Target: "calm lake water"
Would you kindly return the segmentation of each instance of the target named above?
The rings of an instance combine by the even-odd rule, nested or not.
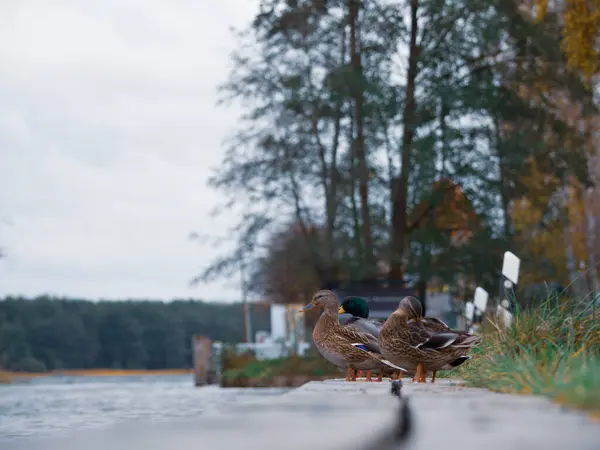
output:
[[[84,377],[52,377],[36,379],[30,382],[20,384],[0,385],[0,442],[4,439],[18,439],[23,437],[66,432],[84,427],[91,428],[103,427],[126,420],[142,419],[156,421],[173,420],[182,417],[190,418],[259,396],[280,395],[288,390],[282,389],[224,389],[214,386],[194,388],[192,375],[178,376]]]

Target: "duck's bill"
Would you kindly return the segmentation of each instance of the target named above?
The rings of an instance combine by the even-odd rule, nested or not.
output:
[[[345,308],[344,310],[343,306],[340,306],[338,310],[338,314],[342,314],[346,313]]]
[[[311,303],[310,303],[306,305],[298,312],[305,312],[314,308],[314,305]]]

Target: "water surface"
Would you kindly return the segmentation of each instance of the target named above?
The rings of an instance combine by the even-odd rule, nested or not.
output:
[[[225,389],[214,386],[194,388],[192,375],[105,377],[56,377],[38,378],[28,382],[0,386],[0,440],[61,433],[83,428],[98,428],[124,421],[141,419],[153,421],[175,420],[182,417],[191,418],[258,396],[283,394],[287,389]]]

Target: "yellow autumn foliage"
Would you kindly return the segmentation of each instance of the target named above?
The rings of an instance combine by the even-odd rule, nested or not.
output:
[[[586,220],[581,188],[575,179],[571,179],[567,191],[567,210],[569,227],[565,230],[565,222],[562,216],[555,219],[543,220],[547,206],[562,188],[559,179],[540,170],[533,160],[531,173],[522,179],[527,187],[525,195],[511,204],[510,213],[511,221],[515,231],[515,242],[518,248],[523,249],[528,256],[522,275],[522,284],[540,283],[550,280],[557,281],[565,284],[569,284],[569,274],[567,268],[565,238],[565,233],[569,233],[575,265],[581,270],[587,270],[588,258],[586,243]]]
[[[568,280],[568,274],[566,270],[566,263],[563,234],[563,226],[558,220],[543,222],[545,210],[557,189],[560,180],[556,177],[543,172],[534,161],[532,161],[530,174],[521,179],[527,187],[525,195],[511,204],[510,215],[515,232],[515,242],[518,247],[524,249],[529,256],[524,263],[530,266],[522,268],[522,283],[526,285],[548,281],[549,277],[562,281]]]
[[[596,43],[600,30],[600,0],[564,0],[557,3],[563,19],[562,30],[562,49],[567,58],[568,66],[576,70],[580,70],[585,76],[590,77],[597,73],[599,55]],[[534,0],[534,16],[536,21],[542,21],[548,12],[549,0]]]
[[[534,5],[535,9],[534,14],[535,20],[538,22],[542,20],[546,15],[548,7],[548,4],[549,0],[534,0]]]
[[[541,81],[530,84],[523,83],[516,86],[516,91],[519,96],[532,104],[550,108],[555,117],[572,127],[570,133],[559,135],[550,127],[544,130],[542,137],[543,145],[551,147],[560,146],[574,152],[580,151],[583,144],[588,161],[591,179],[595,182],[595,187],[587,189],[573,177],[573,171],[567,174],[567,196],[566,203],[568,218],[560,216],[553,220],[543,220],[546,208],[552,198],[561,203],[566,200],[562,197],[563,184],[553,173],[553,168],[545,163],[544,159],[528,162],[533,164],[530,174],[521,180],[527,188],[523,196],[511,203],[510,218],[515,231],[516,243],[530,256],[524,264],[523,272],[527,282],[536,283],[551,280],[569,283],[566,253],[567,242],[570,243],[574,263],[586,280],[588,285],[592,286],[593,271],[590,264],[596,264],[596,273],[600,267],[600,246],[596,237],[599,233],[600,226],[594,231],[589,229],[588,216],[596,217],[596,223],[600,224],[600,199],[600,182],[600,116],[585,116],[583,105],[569,95],[568,91],[560,86],[547,86]],[[548,2],[543,0],[533,0],[538,18],[546,14]],[[577,18],[568,10],[564,12],[575,21],[580,19],[589,25],[584,18]],[[582,35],[572,32],[572,38],[582,39]],[[573,6],[573,11],[583,14],[580,10]],[[515,125],[506,122],[505,128]],[[593,42],[588,41],[588,51]],[[593,58],[588,54],[595,64],[597,56]],[[600,6],[600,0],[592,0]],[[527,10],[531,12],[531,2]],[[584,70],[590,71],[592,66]],[[565,223],[569,224],[565,231]]]

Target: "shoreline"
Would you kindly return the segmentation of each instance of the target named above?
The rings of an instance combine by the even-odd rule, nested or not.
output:
[[[97,377],[119,377],[152,375],[156,376],[181,375],[193,374],[193,369],[161,369],[153,370],[133,369],[129,370],[123,369],[66,369],[64,370],[57,370],[46,372],[28,372],[0,371],[0,380],[4,380],[4,382],[10,383],[11,381],[38,378],[58,376]]]

